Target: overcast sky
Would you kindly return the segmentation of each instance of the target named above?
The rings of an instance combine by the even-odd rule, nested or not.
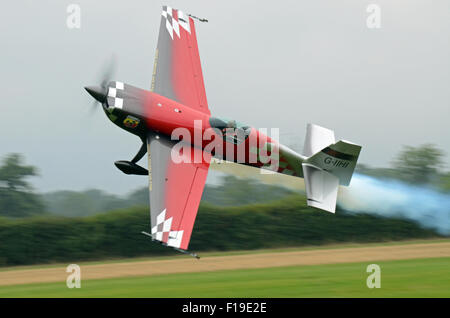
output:
[[[337,136],[363,145],[360,162],[376,166],[386,166],[403,145],[435,144],[450,155],[450,0],[397,0],[369,1],[353,0],[265,1],[137,1],[18,0],[6,3],[0,13],[1,69],[0,83],[2,88],[0,136],[0,157],[12,152],[24,153],[27,163],[38,166],[42,175],[32,181],[39,191],[96,188],[115,193],[123,193],[147,184],[147,178],[123,175],[112,163],[116,160],[131,160],[141,144],[138,138],[114,126],[101,111],[90,113],[92,101],[82,86],[98,84],[102,69],[114,53],[118,62],[115,79],[143,88],[149,89],[162,5],[166,4],[192,14],[209,19],[209,23],[197,23],[197,35],[209,106],[213,114],[233,118],[256,127],[280,127],[281,143],[296,144],[301,151],[307,122],[312,122],[334,130]],[[81,8],[81,29],[71,29],[66,27],[67,5],[77,3]],[[366,27],[367,7],[372,2],[381,7],[381,29],[370,29]]]

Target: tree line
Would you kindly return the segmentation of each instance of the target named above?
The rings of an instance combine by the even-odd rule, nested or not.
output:
[[[146,188],[140,189],[123,198],[106,194],[98,190],[90,190],[82,192],[60,191],[45,195],[37,194],[28,182],[28,178],[37,175],[36,167],[26,165],[20,155],[12,154],[5,157],[0,168],[0,266],[5,266],[143,256],[177,254],[172,249],[161,246],[140,233],[149,229],[148,206],[148,193]],[[440,236],[432,230],[422,228],[414,222],[392,218],[385,218],[363,214],[353,214],[338,208],[336,215],[307,208],[304,196],[279,186],[261,184],[256,181],[227,176],[222,185],[206,186],[193,232],[190,249],[197,252],[299,246],[346,242],[375,242]],[[443,172],[443,152],[430,144],[418,147],[405,147],[394,160],[390,168],[372,168],[362,165],[358,166],[358,172],[382,178],[392,178],[411,183],[432,185],[444,191],[450,191],[450,174]]]
[[[200,206],[189,249],[196,252],[211,251],[246,250],[268,248],[306,246],[347,242],[374,242],[421,238],[439,237],[434,231],[421,228],[414,222],[398,219],[384,218],[361,214],[354,215],[338,209],[336,215],[307,208],[304,197],[292,195],[281,200],[263,204],[256,204],[233,207],[219,207],[203,203]],[[45,217],[41,216],[17,219],[0,219],[0,266],[7,266],[61,262],[68,263],[72,262],[142,256],[175,255],[180,253],[170,248],[164,247],[141,234],[141,231],[149,231],[148,207],[136,207],[87,217],[70,218],[57,216]]]
[[[29,178],[37,175],[37,168],[25,164],[22,156],[18,154],[8,154],[3,160],[0,166],[0,217],[25,217],[45,214],[71,216],[89,216],[97,213],[136,206],[149,205],[148,189],[144,187],[135,191],[124,197],[108,194],[100,190],[94,189],[83,191],[58,191],[42,194],[36,193],[29,183]],[[357,165],[357,172],[375,177],[396,179],[410,184],[423,185],[430,185],[443,191],[450,191],[450,172],[445,172],[443,162],[444,152],[431,144],[426,144],[417,147],[405,146],[394,159],[389,168],[373,168],[363,164]],[[262,184],[254,180],[237,178],[233,176],[226,176],[220,185],[206,185],[203,196],[202,201],[216,205],[223,206],[243,205],[279,199],[291,194],[292,191],[282,186]]]

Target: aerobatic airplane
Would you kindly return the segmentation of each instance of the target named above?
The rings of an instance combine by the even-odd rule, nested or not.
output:
[[[164,245],[195,256],[187,250],[212,157],[260,168],[264,168],[295,177],[304,178],[308,205],[335,213],[338,185],[349,185],[360,152],[361,146],[342,140],[336,142],[333,131],[316,125],[308,124],[303,154],[299,154],[252,127],[230,120],[211,116],[206,96],[197,42],[194,19],[199,19],[164,5],[162,16],[150,90],[143,90],[118,81],[111,81],[99,87],[89,87],[85,88],[101,105],[108,118],[119,127],[139,137],[142,141],[142,147],[131,161],[116,161],[115,165],[126,174],[149,175],[151,233],[142,232]],[[195,138],[174,138],[174,132],[181,129]],[[148,151],[148,170],[136,164]]]

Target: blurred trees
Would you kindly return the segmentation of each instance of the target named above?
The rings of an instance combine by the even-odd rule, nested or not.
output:
[[[148,187],[142,187],[132,192],[125,196],[119,196],[106,193],[100,190],[93,189],[79,192],[75,191],[59,191],[47,193],[42,195],[50,213],[57,215],[74,217],[79,216],[87,216],[118,209],[129,208],[135,206],[149,206],[149,196]],[[221,183],[217,185],[206,184],[201,201],[215,205],[222,206],[238,206],[248,204],[273,201],[287,196],[294,192],[281,186],[273,185],[267,185],[251,179],[244,179],[229,175],[223,178]]]
[[[438,176],[440,170],[443,166],[443,159],[444,153],[433,144],[425,144],[417,147],[404,146],[393,162],[393,166],[400,178],[405,181],[417,184],[425,184],[435,180]]]
[[[447,173],[440,176],[437,182],[438,186],[445,191],[446,191],[450,192],[450,172]]]
[[[358,164],[356,170],[358,173],[380,178],[398,179],[407,183],[419,185],[427,184],[435,186],[445,191],[450,191],[450,172],[444,172],[444,160],[443,162],[444,152],[432,144],[426,144],[415,147],[411,146],[404,146],[394,159],[390,168],[373,168],[363,164]]]
[[[35,194],[27,179],[37,175],[36,167],[24,165],[21,155],[11,154],[4,159],[0,166],[0,216],[15,217],[16,219],[0,218],[0,266],[52,262],[66,262],[74,259],[81,260],[150,255],[160,255],[174,253],[172,249],[168,249],[152,242],[139,232],[149,230],[148,208],[148,188],[139,189],[122,198],[99,190],[76,191],[61,191],[44,194],[45,202],[52,213],[67,216],[84,216],[72,218],[45,215],[21,219],[16,218],[43,213],[44,207],[41,197]],[[424,229],[412,221],[372,216],[365,214],[351,214],[340,211],[335,215],[307,208],[304,197],[280,186],[263,184],[256,181],[227,176],[220,185],[206,185],[194,230],[190,247],[193,251],[250,249],[323,244],[342,242],[371,242],[440,236],[432,230]],[[450,191],[450,173],[441,172],[443,152],[430,144],[417,147],[405,147],[396,158],[391,168],[373,168],[363,165],[358,166],[359,172],[380,177],[401,179],[410,182],[430,182]],[[120,208],[125,209],[92,216],[88,215]],[[143,206],[131,208],[132,204]],[[278,199],[279,201],[260,204]]]
[[[149,206],[149,198],[148,187],[137,190],[124,197],[106,193],[103,191],[95,189],[91,189],[83,191],[60,191],[50,192],[42,195],[50,213],[57,215],[74,217],[81,216],[87,216],[103,212],[135,206]]]
[[[25,165],[20,154],[10,154],[4,158],[0,168],[0,216],[15,217],[24,217],[48,211],[52,214],[64,216],[87,216],[103,212],[135,206],[149,206],[149,200],[148,187],[142,187],[124,196],[120,196],[93,189],[82,191],[58,191],[37,195],[27,181],[29,177],[37,176],[37,169],[32,166]],[[444,191],[450,191],[450,172],[443,172],[443,151],[431,144],[426,144],[417,147],[405,146],[394,159],[391,167],[383,168],[373,168],[363,164],[358,164],[356,172],[378,178],[398,179],[411,184],[429,184],[438,187]],[[231,175],[223,176],[222,182],[218,185],[206,184],[201,201],[219,206],[236,206],[266,202],[281,199],[295,192],[281,185],[268,185],[252,179],[237,178]]]
[[[29,177],[37,175],[37,169],[32,166],[23,165],[23,158],[18,154],[9,154],[4,158],[0,167],[0,216],[15,217],[23,217],[43,213],[45,209],[40,197],[34,193],[33,193],[31,185],[25,180]]]
[[[335,215],[307,207],[305,198],[299,195],[294,195],[272,203],[247,205],[236,207],[219,207],[201,203],[195,224],[189,249],[196,252],[209,251],[244,250],[296,246],[306,246],[348,242],[377,242],[397,240],[439,237],[433,230],[422,228],[413,221],[373,216],[365,214],[349,214],[339,210]],[[65,218],[52,216],[17,219],[0,219],[0,266],[7,266],[56,262],[69,262],[87,260],[157,255],[180,254],[172,249],[156,243],[140,232],[149,230],[148,207],[143,206],[81,218]]]
[[[280,185],[271,185],[265,184],[253,179],[249,179],[239,178],[232,175],[225,175],[222,179],[222,183],[219,185],[206,185],[202,197],[202,202],[206,202],[218,206],[237,206],[255,203],[262,203],[280,199],[294,193],[292,191]]]

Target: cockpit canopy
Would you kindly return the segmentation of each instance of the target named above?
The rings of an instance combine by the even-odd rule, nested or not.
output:
[[[237,144],[241,143],[247,139],[251,132],[251,127],[247,125],[243,124],[232,119],[214,117],[210,117],[210,123],[211,127],[220,130],[223,136],[224,140]]]

